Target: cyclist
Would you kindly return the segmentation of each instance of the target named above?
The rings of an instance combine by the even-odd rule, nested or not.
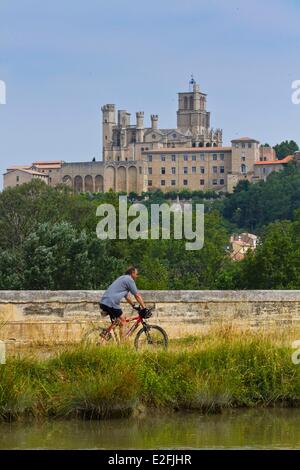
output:
[[[127,270],[125,274],[117,278],[108,288],[104,293],[99,303],[100,309],[110,315],[111,321],[118,319],[120,328],[120,335],[123,339],[125,332],[126,318],[120,307],[120,301],[124,298],[134,309],[135,306],[129,295],[131,293],[135,298],[141,307],[145,310],[145,304],[136,286],[135,282],[138,276],[138,271],[136,267],[132,266]]]

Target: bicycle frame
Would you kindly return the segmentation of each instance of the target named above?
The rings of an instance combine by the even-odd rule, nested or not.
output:
[[[141,324],[143,324],[143,320],[145,320],[139,315],[135,317],[126,318],[126,323],[129,323],[135,321],[135,322],[130,329],[129,327],[126,332],[125,337],[129,337],[138,327]],[[114,320],[111,324],[106,330],[110,333],[113,330],[118,326],[118,320]]]

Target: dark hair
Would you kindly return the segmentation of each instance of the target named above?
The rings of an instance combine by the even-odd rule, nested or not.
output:
[[[137,268],[138,267],[132,266],[130,267],[129,267],[125,273],[127,275],[131,275],[135,270],[136,272]]]

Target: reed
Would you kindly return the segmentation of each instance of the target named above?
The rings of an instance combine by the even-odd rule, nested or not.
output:
[[[62,418],[73,417],[93,418],[97,419],[122,416],[127,416],[140,407],[148,409],[169,410],[198,410],[205,413],[220,411],[224,408],[235,407],[300,406],[300,367],[292,363],[289,339],[280,337],[273,341],[268,334],[264,335],[227,328],[220,328],[213,333],[201,336],[181,338],[171,343],[170,350],[157,353],[151,352],[138,353],[130,346],[117,347],[111,346],[101,348],[93,347],[73,346],[60,351],[52,357],[42,360],[32,354],[26,357],[9,357],[6,365],[0,366],[0,419],[7,420],[17,419],[26,416]]]

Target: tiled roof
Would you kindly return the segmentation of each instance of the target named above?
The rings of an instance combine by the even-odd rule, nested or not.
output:
[[[60,160],[56,160],[52,161],[39,161],[33,162],[32,166],[33,165],[49,165],[56,164],[60,164],[64,163]]]
[[[291,155],[290,155],[280,160],[261,161],[255,163],[255,165],[276,165],[285,164],[292,160],[294,157]]]
[[[31,167],[31,165],[13,165],[9,167],[8,166],[7,171],[21,169],[30,169]]]
[[[17,171],[19,171],[30,174],[35,175],[41,176],[47,178],[48,176],[47,174],[40,172],[28,169],[22,168],[15,168],[10,171],[10,173]]]

